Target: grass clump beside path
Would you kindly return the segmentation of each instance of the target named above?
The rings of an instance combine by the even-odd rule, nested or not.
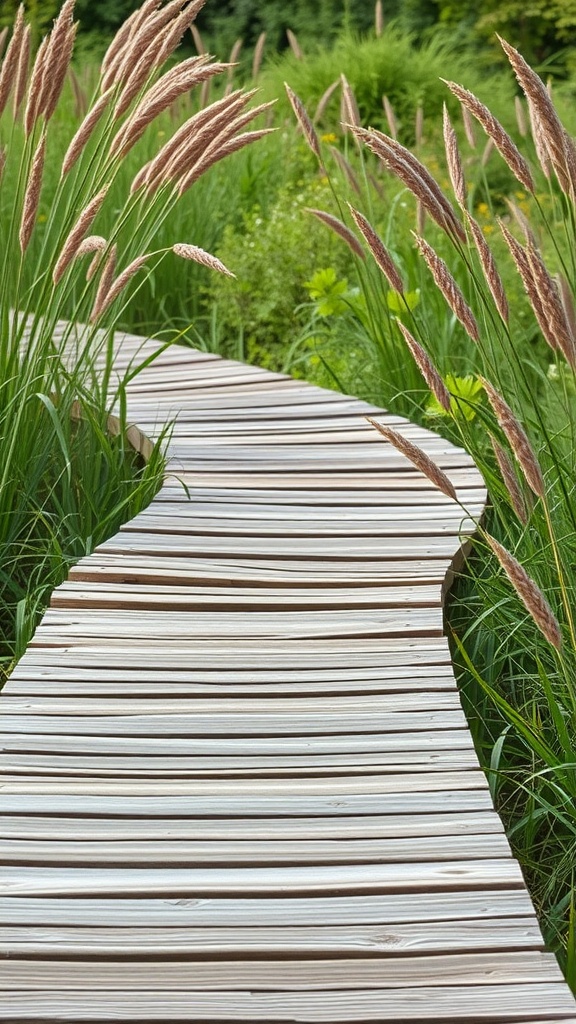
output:
[[[347,204],[337,192],[335,230],[354,249],[360,240],[365,249],[358,268],[359,296],[348,295],[348,307],[365,336],[366,351],[385,352],[380,382],[382,401],[390,407],[434,424],[469,451],[486,479],[491,501],[485,521],[479,525],[474,557],[453,598],[449,620],[470,717],[493,790],[542,916],[546,937],[558,952],[569,982],[576,991],[574,867],[576,863],[576,309],[576,145],[561,122],[545,85],[513,47],[501,42],[524,95],[518,124],[524,130],[518,144],[476,95],[450,81],[446,89],[461,102],[472,142],[471,121],[485,132],[511,178],[508,192],[478,214],[466,177],[469,166],[447,108],[444,112],[442,186],[418,157],[398,141],[390,114],[388,132],[362,126],[351,96],[346,107],[351,134],[361,148],[357,184],[375,173],[375,159],[400,182],[415,213],[414,229],[393,251],[376,229],[379,205],[363,185],[350,192]],[[287,88],[301,132],[321,164],[321,144],[307,112]],[[443,491],[450,485],[422,453],[415,461]],[[420,377],[421,405],[401,384],[402,373]],[[444,344],[444,322],[451,322],[457,345]],[[402,439],[380,427],[387,440],[403,450]],[[519,281],[525,294],[519,303],[513,283]],[[413,291],[416,262],[419,266],[417,292]],[[382,320],[387,324],[383,350]]]
[[[184,237],[158,248],[153,242],[180,200],[209,167],[267,133],[267,129],[244,131],[263,108],[249,108],[251,94],[239,90],[196,112],[144,157],[138,143],[154,121],[182,97],[224,71],[224,66],[204,55],[174,63],[173,54],[203,4],[197,0],[161,7],[147,0],[122,26],[106,52],[94,92],[79,123],[69,121],[64,153],[59,106],[68,102],[65,93],[75,39],[74,0],[65,0],[51,31],[32,58],[30,29],[20,7],[0,67],[0,217],[3,247],[0,283],[0,672],[5,674],[25,647],[51,588],[65,576],[67,567],[145,505],[160,484],[163,468],[162,437],[145,465],[131,448],[126,435],[126,386],[142,367],[134,364],[119,373],[113,365],[112,332],[134,293],[167,254],[228,274],[221,262]],[[111,433],[110,414],[120,417]]]

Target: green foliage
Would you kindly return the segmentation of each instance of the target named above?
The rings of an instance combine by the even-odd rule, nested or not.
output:
[[[387,26],[380,37],[368,36],[361,38],[351,33],[342,33],[331,48],[318,47],[303,60],[298,60],[291,54],[286,54],[265,70],[261,84],[267,95],[283,96],[283,82],[287,81],[312,114],[326,89],[344,74],[354,90],[362,123],[387,129],[381,98],[386,95],[392,104],[400,124],[401,135],[412,142],[414,138],[414,121],[417,108],[421,104],[428,119],[440,115],[444,101],[457,110],[442,81],[449,67],[451,76],[482,96],[499,98],[497,105],[507,108],[513,92],[511,83],[500,74],[488,74],[464,57],[456,56],[449,41],[436,35],[422,43],[393,24]],[[340,118],[340,91],[333,95],[321,124],[336,125]]]
[[[214,276],[208,287],[208,303],[214,303],[221,334],[225,337],[222,351],[237,352],[237,338],[242,337],[245,357],[272,368],[283,367],[285,345],[305,328],[307,313],[303,306],[307,297],[305,285],[319,266],[329,265],[334,275],[353,269],[352,256],[339,238],[303,211],[304,206],[321,206],[332,198],[328,186],[317,177],[305,185],[302,181],[280,190],[267,215],[258,207],[245,214],[240,226],[226,228],[217,253],[220,259],[236,273],[238,281]]]

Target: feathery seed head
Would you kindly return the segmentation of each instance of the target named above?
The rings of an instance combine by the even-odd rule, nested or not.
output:
[[[458,501],[456,492],[451,482],[445,473],[430,458],[424,451],[391,428],[379,423],[371,417],[365,417],[378,432],[406,457],[443,493],[454,501]]]
[[[486,540],[494,553],[523,604],[540,630],[551,645],[560,650],[562,646],[562,637],[559,623],[545,597],[540,589],[513,555],[508,551],[494,538],[488,534],[484,534]]]

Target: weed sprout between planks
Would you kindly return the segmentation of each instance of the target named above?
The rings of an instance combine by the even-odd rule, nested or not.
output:
[[[570,983],[576,991],[576,948],[573,921],[573,867],[576,860],[576,329],[576,146],[559,119],[547,88],[515,49],[501,41],[527,103],[532,138],[524,118],[519,145],[474,94],[450,81],[445,84],[461,105],[468,143],[476,145],[471,123],[478,123],[507,167],[511,192],[522,197],[522,206],[490,197],[500,213],[488,227],[475,217],[474,192],[465,181],[465,168],[475,157],[464,159],[447,109],[444,114],[444,143],[453,203],[423,163],[395,138],[346,118],[353,137],[404,185],[430,220],[430,242],[422,237],[422,225],[414,236],[414,253],[429,279],[417,308],[411,309],[402,283],[406,276],[371,224],[380,214],[368,189],[359,189],[347,211],[386,282],[398,294],[397,346],[410,353],[430,393],[439,423],[467,448],[483,474],[493,503],[484,522],[479,524],[472,583],[465,594],[469,617],[460,609],[457,645],[476,703],[480,741],[492,750],[489,775],[507,809],[514,843],[544,917],[545,932],[563,959]],[[449,496],[451,486],[439,468],[395,431],[373,424]],[[429,300],[434,286],[445,300],[444,314],[462,331],[457,367],[451,361],[450,349],[438,343],[442,332],[436,304]],[[514,276],[518,274],[535,322],[530,343],[519,316]],[[466,347],[477,393],[469,399],[454,387]],[[359,285],[366,305],[377,308],[375,280],[358,266]],[[310,142],[310,122],[302,104],[288,93],[305,139]],[[360,154],[366,182],[372,156]],[[359,196],[365,200],[369,215],[359,212]],[[324,154],[310,145],[322,168]],[[337,207],[344,217],[345,205],[336,194]]]
[[[53,117],[60,103],[65,104],[67,78],[79,88],[70,66],[75,41],[74,0],[65,0],[50,32],[42,41],[30,65],[30,31],[20,5],[0,69],[0,198],[3,256],[0,272],[0,588],[0,626],[12,654],[21,654],[46,588],[57,582],[69,557],[82,554],[137,508],[136,493],[145,504],[161,477],[162,459],[158,448],[145,470],[130,455],[123,422],[115,440],[108,437],[108,417],[113,408],[125,417],[125,387],[147,360],[122,370],[113,366],[112,330],[140,280],[165,257],[191,259],[228,274],[222,263],[184,238],[163,249],[154,248],[153,239],[184,193],[215,163],[268,133],[268,129],[243,131],[268,105],[249,108],[253,93],[236,90],[194,113],[141,167],[130,186],[123,163],[159,115],[229,67],[203,54],[176,62],[175,51],[206,0],[146,0],[120,28],[104,56],[95,93],[64,154],[59,181],[48,206],[43,196],[45,169],[52,159]],[[113,227],[107,235],[97,227],[106,209],[113,210]]]

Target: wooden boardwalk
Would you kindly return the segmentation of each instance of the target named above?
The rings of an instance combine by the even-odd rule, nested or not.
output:
[[[177,412],[171,470],[191,488],[191,499],[172,477],[150,507],[76,567],[61,588],[1,698],[1,782],[0,1019],[11,1024],[59,1022],[165,1023],[418,1022],[425,1024],[576,1022],[576,1005],[543,943],[527,892],[492,805],[460,705],[442,626],[441,591],[466,529],[460,508],[440,494],[363,420],[370,407],[353,399],[206,354],[172,348],[132,383],[131,417],[147,435]],[[468,456],[421,429],[380,413],[418,443],[447,471],[469,509],[478,514],[486,495]],[[127,337],[118,360],[129,360],[141,341]]]

